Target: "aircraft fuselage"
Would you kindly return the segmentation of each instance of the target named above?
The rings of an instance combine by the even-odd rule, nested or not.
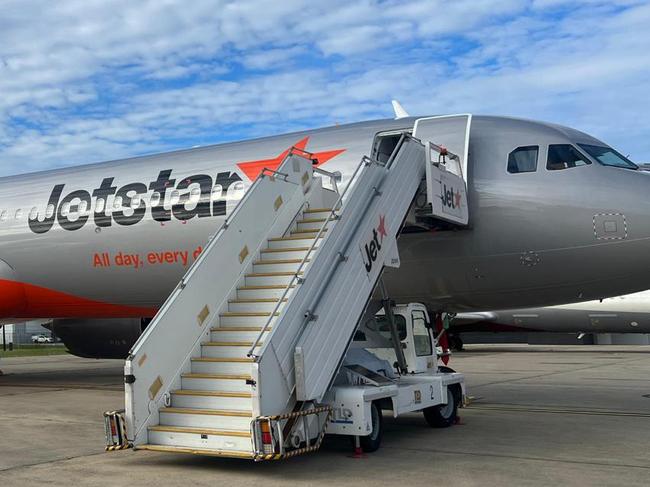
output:
[[[0,318],[68,317],[144,317],[153,315],[263,167],[278,167],[286,150],[295,145],[314,153],[326,170],[342,172],[344,183],[363,155],[370,154],[377,132],[413,129],[414,118],[347,125],[249,141],[4,178],[0,180]],[[385,279],[392,297],[401,302],[420,301],[435,309],[476,310],[538,306],[624,294],[648,288],[650,206],[645,197],[650,176],[637,171],[603,166],[597,163],[560,170],[545,169],[548,144],[603,143],[577,131],[541,123],[494,117],[473,117],[467,173],[470,222],[469,229],[405,234],[400,237],[401,268],[388,270]],[[517,147],[539,146],[538,168],[533,172],[512,174],[507,171],[508,154]]]

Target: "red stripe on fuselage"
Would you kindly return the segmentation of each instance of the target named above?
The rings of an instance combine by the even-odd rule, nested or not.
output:
[[[92,300],[41,287],[26,283],[0,279],[0,318],[19,318],[23,319],[38,318],[116,318],[153,317],[158,309],[154,308],[119,305]]]

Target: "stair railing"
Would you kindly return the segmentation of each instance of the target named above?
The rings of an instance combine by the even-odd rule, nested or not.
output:
[[[362,168],[373,163],[373,160],[366,156],[364,156],[359,163],[344,190],[339,195],[337,200],[325,221],[321,226],[314,240],[306,254],[301,261],[298,268],[285,288],[283,293],[277,302],[269,317],[254,341],[247,354],[248,357],[258,361],[260,355],[255,355],[255,349],[260,342],[263,335],[268,329],[292,287],[297,283],[301,283],[303,279],[300,275],[303,269],[307,263],[319,240],[322,237],[328,223],[338,218],[336,214],[340,207],[345,196],[360,172]],[[337,175],[318,168],[319,173],[329,175],[334,182]]]

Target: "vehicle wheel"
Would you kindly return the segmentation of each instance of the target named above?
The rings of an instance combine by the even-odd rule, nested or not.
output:
[[[371,411],[372,431],[370,435],[361,437],[360,440],[360,445],[364,452],[369,453],[373,452],[379,449],[382,437],[383,423],[383,418],[382,413],[376,402],[371,402]]]
[[[453,369],[447,366],[441,365],[442,366],[438,366],[438,371],[442,373],[453,373],[457,372]]]
[[[464,346],[463,340],[457,335],[450,335],[449,340],[449,344],[450,348],[454,351],[462,351]]]
[[[423,409],[423,413],[424,417],[429,426],[437,428],[443,428],[451,426],[456,421],[458,405],[458,397],[453,388],[448,386],[447,397],[448,395],[448,400],[447,404],[443,404]]]

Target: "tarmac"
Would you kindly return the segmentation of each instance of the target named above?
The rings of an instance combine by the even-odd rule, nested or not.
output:
[[[0,485],[106,486],[121,485],[214,485],[270,487],[278,485],[369,486],[393,485],[507,486],[581,486],[650,486],[650,346],[531,346],[519,345],[473,345],[453,356],[450,366],[465,374],[469,394],[475,398],[470,406],[460,411],[462,423],[447,429],[429,429],[419,413],[395,419],[385,415],[385,430],[381,449],[360,459],[352,459],[349,440],[330,436],[319,452],[281,462],[253,463],[248,461],[140,451],[104,452],[102,411],[123,408],[122,364],[118,361],[92,360],[66,356],[0,359],[0,461]]]

